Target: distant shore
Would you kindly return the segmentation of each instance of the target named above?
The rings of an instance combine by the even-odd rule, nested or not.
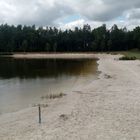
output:
[[[77,59],[84,58],[82,59],[86,58],[84,59],[89,58],[96,58],[94,53],[15,53],[12,55],[8,55],[8,57],[11,57],[19,59],[21,58],[22,60],[22,58],[29,59],[34,59],[32,58],[40,59],[47,58],[50,59],[48,58],[52,59],[50,58],[62,59],[66,59],[64,58],[69,59]]]

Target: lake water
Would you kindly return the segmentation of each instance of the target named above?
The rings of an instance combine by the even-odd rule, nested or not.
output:
[[[0,114],[17,111],[21,109],[25,108],[34,104],[40,103],[41,99],[41,97],[46,95],[55,93],[56,94],[62,92],[74,91],[77,87],[84,86],[92,81],[96,78],[97,74],[97,65],[96,60],[92,59],[22,59],[4,58],[0,58]]]

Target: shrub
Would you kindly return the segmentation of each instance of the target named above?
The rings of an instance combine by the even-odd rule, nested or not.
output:
[[[124,57],[120,57],[119,60],[136,60],[137,59],[134,55],[134,57],[122,56]]]

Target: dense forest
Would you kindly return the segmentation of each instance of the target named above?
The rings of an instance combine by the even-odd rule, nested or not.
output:
[[[20,25],[16,26],[4,24],[5,25],[0,25],[0,52],[70,52],[75,51],[73,52],[95,51],[121,51],[133,49],[135,48],[140,49],[140,27],[137,27],[131,31],[130,31],[125,28],[119,28],[115,24],[111,29],[107,29],[105,24],[100,27],[93,29],[92,30],[89,24],[85,25],[81,28],[75,27],[74,31],[70,29],[68,30],[64,30],[58,29],[54,27],[38,27],[38,28],[34,26],[24,26]]]

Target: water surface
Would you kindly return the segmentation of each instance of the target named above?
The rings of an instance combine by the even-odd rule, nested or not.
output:
[[[79,86],[84,86],[89,83],[94,79],[95,79],[97,72],[97,64],[95,59],[22,59],[4,58],[0,58],[0,114],[4,113],[17,111],[21,109],[25,108],[35,103],[39,103],[41,99],[41,97],[47,94],[51,94],[55,93],[72,91],[74,90]]]

